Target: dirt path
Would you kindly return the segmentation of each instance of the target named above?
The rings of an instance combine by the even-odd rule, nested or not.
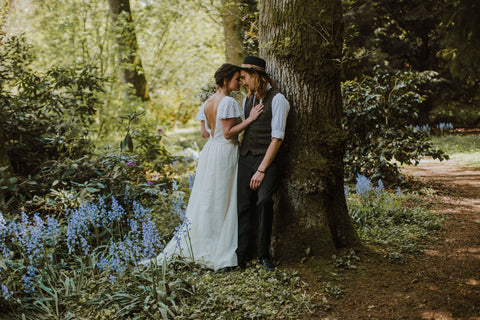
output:
[[[329,299],[327,309],[318,311],[304,319],[348,320],[353,319],[422,319],[451,320],[455,319],[480,320],[480,170],[462,167],[451,162],[443,163],[431,160],[422,160],[419,166],[406,168],[405,172],[433,191],[432,197],[437,200],[431,209],[446,216],[448,220],[445,224],[445,229],[437,234],[429,243],[424,255],[409,256],[406,264],[400,265],[393,264],[376,252],[362,253],[358,269],[340,275],[340,282],[346,293],[339,299]],[[309,283],[317,283],[318,288],[312,285],[313,290],[321,290],[322,283],[306,269],[300,271]]]

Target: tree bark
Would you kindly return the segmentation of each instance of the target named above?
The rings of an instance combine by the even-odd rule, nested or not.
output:
[[[278,260],[295,260],[311,254],[318,256],[330,256],[336,248],[360,246],[360,242],[349,216],[344,191],[343,155],[345,151],[345,136],[341,126],[343,108],[340,87],[340,73],[338,61],[342,52],[343,22],[341,0],[266,0],[261,2],[260,13],[260,53],[267,61],[267,70],[291,103],[284,144],[279,157],[283,168],[284,176],[276,196],[276,206],[272,245],[272,253]]]
[[[113,23],[115,27],[116,36],[116,40],[118,47],[118,53],[121,72],[121,78],[123,83],[132,85],[135,91],[135,95],[143,100],[149,100],[149,96],[147,83],[144,71],[138,50],[138,45],[129,0],[108,0]]]

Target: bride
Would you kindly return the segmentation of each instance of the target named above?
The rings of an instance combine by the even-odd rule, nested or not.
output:
[[[230,92],[240,90],[240,67],[229,64],[224,64],[215,72],[215,79],[217,90],[202,106],[195,119],[201,121],[202,136],[209,138],[201,152],[194,182],[186,212],[186,219],[172,239],[157,258],[157,262],[177,256],[192,260],[214,270],[229,268],[237,265],[236,251],[237,247],[237,178],[238,146],[237,136],[251,123],[256,120],[262,111],[264,105],[259,105],[253,110],[245,121],[241,122],[243,112],[235,99],[230,96]]]

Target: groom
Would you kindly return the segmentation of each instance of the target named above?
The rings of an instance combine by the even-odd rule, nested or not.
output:
[[[244,267],[249,239],[250,221],[250,211],[257,209],[259,226],[258,257],[262,265],[269,271],[273,271],[275,267],[271,261],[269,251],[273,217],[273,193],[278,182],[279,170],[275,159],[284,137],[287,116],[290,107],[286,97],[273,87],[270,77],[266,72],[266,61],[256,56],[247,56],[241,66],[241,78],[243,86],[248,89],[249,95],[244,99],[243,104],[244,116],[248,117],[252,108],[259,104],[263,104],[263,111],[255,122],[246,129],[243,140],[240,146],[240,155],[238,169],[238,244],[237,254],[239,266]]]

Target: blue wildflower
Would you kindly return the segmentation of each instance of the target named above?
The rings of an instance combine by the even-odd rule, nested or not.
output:
[[[148,259],[156,255],[157,250],[161,248],[160,238],[154,222],[150,220],[142,223],[143,239],[142,240],[143,254],[144,258]]]
[[[189,178],[189,189],[192,190],[193,188],[194,181],[195,179],[195,175],[191,175],[190,173]]]
[[[2,294],[5,300],[7,300],[12,296],[13,292],[14,291],[9,291],[5,284],[1,284],[0,289],[1,287],[2,293]]]
[[[372,184],[370,180],[364,176],[359,174],[357,174],[356,182],[357,180],[356,187],[356,192],[358,196],[362,197],[366,197],[372,190]]]
[[[402,191],[400,187],[397,187],[396,190],[396,195],[402,195]]]
[[[380,178],[378,181],[378,184],[376,188],[375,186],[375,190],[377,197],[381,195],[384,191],[385,190],[383,182]]]

